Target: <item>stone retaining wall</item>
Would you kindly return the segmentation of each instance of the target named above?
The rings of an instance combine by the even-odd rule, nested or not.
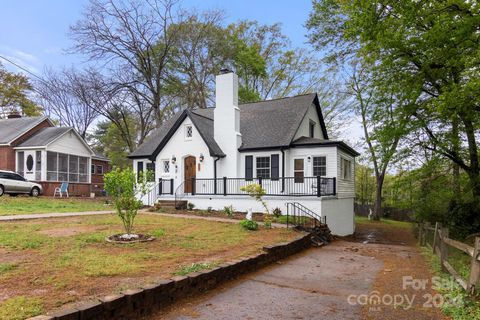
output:
[[[220,265],[214,269],[189,274],[185,276],[178,276],[152,284],[147,285],[140,289],[125,290],[122,294],[106,296],[96,301],[92,301],[80,304],[74,307],[54,312],[48,315],[41,315],[27,320],[107,320],[111,319],[120,320],[125,320],[148,314],[170,305],[183,298],[212,289],[222,283],[246,273],[255,271],[267,265],[299,252],[311,246],[310,234],[303,234],[299,237],[289,242],[272,245],[264,247],[264,252],[259,254]]]

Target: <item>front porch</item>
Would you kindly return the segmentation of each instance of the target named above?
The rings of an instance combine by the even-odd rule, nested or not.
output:
[[[203,195],[209,196],[213,195],[230,196],[246,196],[247,192],[240,190],[245,186],[252,184],[259,184],[266,192],[265,196],[311,197],[336,196],[336,178],[331,178],[318,176],[316,177],[281,177],[276,179],[268,178],[253,178],[249,179],[241,178],[229,178],[225,177],[221,178],[192,178],[176,184],[174,179],[159,179],[157,184],[153,186],[150,192],[150,197],[153,198],[167,196],[183,197],[187,195],[192,196],[198,196]]]

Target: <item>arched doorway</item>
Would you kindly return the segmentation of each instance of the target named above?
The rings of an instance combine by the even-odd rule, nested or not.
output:
[[[192,193],[193,186],[192,183],[192,178],[196,178],[196,158],[193,156],[189,156],[184,159],[184,192],[187,193]]]

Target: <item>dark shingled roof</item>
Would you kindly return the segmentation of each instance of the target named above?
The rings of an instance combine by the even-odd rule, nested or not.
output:
[[[49,118],[42,116],[38,117],[27,117],[8,119],[0,119],[0,144],[8,144],[18,137],[26,133],[42,122]]]
[[[74,129],[70,127],[49,127],[47,128],[43,128],[30,138],[23,142],[17,147],[36,147],[45,146],[52,142],[59,137],[69,131]]]
[[[96,150],[93,150],[94,154],[92,157],[93,158],[99,160],[106,161],[110,161],[104,154]]]
[[[314,102],[317,94],[313,93],[311,94],[302,95],[286,98],[276,99],[241,105],[239,107],[241,111],[241,123],[242,145],[240,150],[280,147],[288,147],[292,141],[303,119],[309,108]]]
[[[264,101],[240,105],[240,128],[242,136],[242,144],[240,151],[258,149],[290,147],[296,133],[310,106],[315,103],[319,115],[321,127],[324,137],[328,140],[328,136],[316,93]],[[214,139],[214,107],[205,109],[185,110],[176,114],[159,129],[155,130],[144,143],[128,156],[134,158],[155,157],[188,115],[206,143],[212,156],[225,156]]]
[[[133,158],[138,157],[148,157],[152,155],[155,151],[159,145],[164,139],[167,135],[169,131],[179,119],[183,116],[184,112],[177,112],[173,117],[168,120],[159,128],[150,133],[150,134],[140,146],[133,152],[128,156]]]
[[[359,156],[360,154],[347,144],[345,142],[341,141],[329,140],[325,140],[303,136],[299,138],[292,142],[291,146],[293,147],[310,146],[316,146],[314,147],[321,146],[319,147],[326,146],[324,147],[331,146],[337,146],[346,152],[354,156]]]
[[[218,145],[214,138],[214,131],[213,112],[210,112],[211,114],[209,118],[208,112],[201,112],[201,110],[196,111],[186,111],[191,120],[194,125],[199,132],[209,149],[210,155],[220,157],[224,157],[225,155],[221,149]]]

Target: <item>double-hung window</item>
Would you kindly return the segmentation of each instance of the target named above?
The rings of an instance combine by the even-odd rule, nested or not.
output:
[[[313,157],[313,175],[314,177],[321,176],[326,176],[326,158],[325,156],[322,156],[318,157]]]
[[[268,157],[257,157],[256,160],[256,177],[259,178],[270,178],[270,157],[266,156]]]

